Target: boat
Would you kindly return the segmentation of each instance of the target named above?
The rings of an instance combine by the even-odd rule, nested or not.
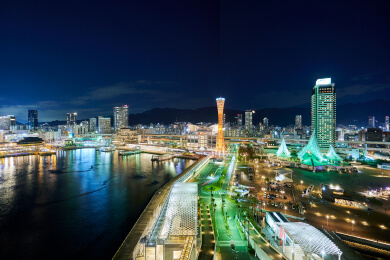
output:
[[[110,152],[115,151],[115,148],[113,147],[103,147],[99,148],[99,151],[102,152]]]

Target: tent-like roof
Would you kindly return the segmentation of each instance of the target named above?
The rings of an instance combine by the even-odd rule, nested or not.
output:
[[[284,138],[283,138],[278,150],[276,153],[278,157],[287,158],[291,157],[290,156],[290,152],[289,152],[285,142]]]
[[[325,160],[320,151],[315,135],[315,131],[313,131],[313,133],[308,143],[298,154],[298,158],[301,159],[304,164],[312,165],[312,162],[316,162],[313,164],[316,164],[323,165],[321,162]]]
[[[173,185],[171,190],[168,204],[162,228],[160,235],[159,234],[160,239],[165,239],[170,236],[193,236],[197,234],[197,205],[198,187],[197,183],[177,183]]]
[[[342,254],[342,251],[325,235],[320,231],[314,227],[306,223],[300,222],[292,222],[288,223],[276,223],[283,228],[288,235],[294,242],[300,246],[304,253],[314,253],[320,256],[324,253],[328,255],[338,255]]]
[[[329,160],[336,161],[342,161],[342,158],[338,155],[337,154],[334,149],[332,145],[330,145],[328,152],[326,155],[326,156]]]

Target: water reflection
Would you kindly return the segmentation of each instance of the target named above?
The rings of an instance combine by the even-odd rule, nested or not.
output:
[[[111,258],[123,240],[156,190],[193,163],[193,161],[180,159],[159,163],[151,163],[151,155],[143,154],[121,157],[114,153],[98,153],[93,149],[81,149],[67,152],[59,151],[56,156],[50,157],[31,156],[0,159],[0,259],[65,258],[83,258],[106,259]]]

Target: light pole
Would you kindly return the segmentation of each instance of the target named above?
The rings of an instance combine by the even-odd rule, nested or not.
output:
[[[355,222],[356,221],[352,220],[352,231],[354,231],[354,226]]]
[[[327,225],[328,227],[328,222],[329,216],[328,215],[326,216],[327,220]]]
[[[284,207],[285,211],[285,216],[286,214],[286,212],[287,206]]]
[[[303,190],[303,181],[302,180],[300,181],[301,185],[301,189]]]

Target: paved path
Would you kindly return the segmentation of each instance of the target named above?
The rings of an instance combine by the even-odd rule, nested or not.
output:
[[[208,206],[207,208],[208,203],[204,203],[201,207],[201,211],[200,213],[201,217],[202,231],[202,244],[198,259],[203,260],[212,260],[214,255],[215,242],[214,235],[212,228],[212,226]]]

